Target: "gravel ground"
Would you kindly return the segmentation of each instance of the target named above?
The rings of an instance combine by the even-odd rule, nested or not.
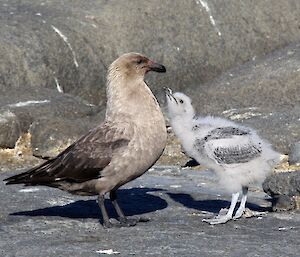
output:
[[[159,257],[180,256],[184,257],[191,256],[270,256],[274,257],[293,256],[299,256],[300,246],[300,211],[275,213],[269,212],[271,205],[266,196],[262,191],[256,188],[252,189],[249,196],[248,208],[260,212],[267,211],[267,214],[260,217],[244,218],[221,225],[212,226],[202,222],[203,218],[212,216],[222,208],[228,207],[230,198],[218,185],[212,172],[184,169],[174,166],[157,166],[138,179],[119,190],[120,204],[128,215],[139,215],[151,218],[150,222],[140,223],[136,227],[104,229],[99,222],[100,214],[94,197],[82,197],[74,196],[56,189],[41,187],[6,186],[0,182],[1,203],[0,220],[0,256],[18,256],[22,257],[49,256],[106,256],[110,254],[120,256],[152,256]],[[0,173],[0,180],[15,173],[10,172]],[[109,212],[115,217],[109,201],[107,201]]]

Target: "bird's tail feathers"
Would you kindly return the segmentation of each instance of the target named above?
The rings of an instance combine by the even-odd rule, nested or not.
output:
[[[55,159],[50,160],[44,163],[27,171],[17,175],[4,179],[7,185],[12,184],[20,184],[31,185],[42,184],[46,184],[52,181],[54,181],[55,177],[49,176],[49,171],[51,167],[52,170],[55,163]]]

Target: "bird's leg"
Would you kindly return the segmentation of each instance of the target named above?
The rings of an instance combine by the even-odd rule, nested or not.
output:
[[[107,211],[105,207],[104,200],[105,202],[104,195],[100,194],[99,195],[98,200],[98,204],[100,208],[102,214],[103,220],[103,226],[107,228],[115,227],[119,225],[120,224],[114,224],[110,222],[109,217]]]
[[[248,187],[242,187],[242,197],[240,205],[233,218],[233,219],[237,219],[241,217],[243,214],[245,210],[245,206],[247,199]]]
[[[124,213],[120,207],[117,201],[117,196],[116,191],[111,191],[110,194],[110,198],[115,209],[119,217],[120,224],[124,226],[134,226],[141,220],[138,218],[127,218],[124,214]]]
[[[228,221],[232,219],[232,216],[236,205],[238,200],[239,194],[239,192],[237,193],[232,194],[232,197],[230,207],[226,215],[222,215],[220,214],[214,218],[210,219],[203,219],[202,221],[206,222],[212,225],[218,224],[222,224],[227,222]]]

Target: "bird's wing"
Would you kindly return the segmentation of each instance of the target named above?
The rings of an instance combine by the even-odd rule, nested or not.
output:
[[[134,127],[130,124],[122,123],[121,126],[112,122],[107,122],[102,124],[98,127],[90,131],[75,142],[62,152],[55,158],[46,162],[45,163],[26,172],[7,179],[8,184],[17,183],[28,183],[32,184],[47,183],[62,180],[81,182],[101,177],[101,172],[110,162],[115,152],[119,152],[126,148],[134,132]]]
[[[216,147],[213,151],[213,155],[216,162],[220,164],[232,164],[245,163],[250,161],[260,156],[261,154],[261,148],[253,144],[246,144],[244,145],[238,146],[222,147]]]
[[[230,127],[223,127],[217,128],[209,132],[204,138],[196,140],[197,149],[219,164],[235,164],[248,162],[251,160],[260,156],[262,150],[260,142],[255,143],[252,139],[251,130],[244,128],[240,128],[234,127],[228,126]]]
[[[121,150],[126,148],[132,137],[133,131],[133,126],[123,123],[119,126],[111,122],[109,123],[105,123],[101,126],[91,131],[85,136],[81,138],[72,146],[62,154],[61,159],[62,164],[65,168],[64,170],[56,174],[57,177],[64,178],[64,177],[79,180],[85,179],[88,180],[92,177],[101,177],[101,172],[110,162],[113,156],[116,151],[120,152]],[[91,174],[88,177],[86,173]]]

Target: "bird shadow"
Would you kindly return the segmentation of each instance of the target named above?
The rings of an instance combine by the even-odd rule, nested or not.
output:
[[[184,167],[195,167],[200,165],[195,159],[191,159],[187,161],[183,166]]]
[[[223,208],[229,208],[230,204],[230,201],[216,199],[208,200],[194,200],[189,194],[179,193],[167,193],[170,197],[170,198],[188,208],[195,209],[195,210],[209,212],[218,214],[217,213]],[[247,202],[246,207],[254,211],[262,212],[269,211],[270,211],[270,207],[262,207],[256,204]],[[239,206],[238,204],[236,208]]]
[[[122,189],[118,190],[118,201],[126,216],[130,216],[139,215],[152,212],[166,208],[168,205],[166,201],[157,196],[148,193],[150,192],[163,191],[162,189],[148,188],[133,188],[131,189]],[[65,217],[75,219],[86,219],[90,218],[95,219],[99,219],[102,223],[102,216],[100,211],[96,200],[80,200],[61,206],[55,206],[32,210],[28,211],[24,211],[12,213],[9,215],[18,216],[54,216]],[[112,205],[110,200],[106,199],[105,201],[105,205],[109,214],[110,218],[117,218],[117,215]]]

